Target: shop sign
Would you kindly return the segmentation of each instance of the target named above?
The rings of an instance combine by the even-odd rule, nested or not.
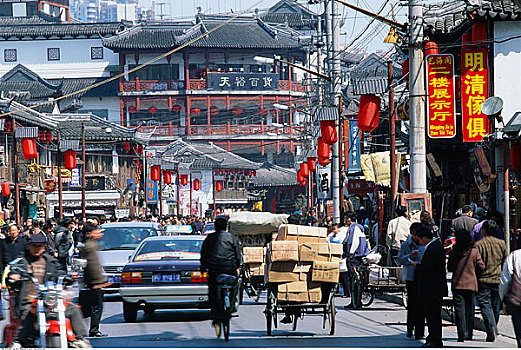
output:
[[[487,116],[483,115],[481,111],[481,106],[488,96],[488,76],[487,49],[476,48],[478,49],[462,49],[461,55],[462,59],[461,67],[461,97],[463,142],[481,142],[486,134],[488,134],[488,121]]]
[[[328,166],[323,167],[317,164],[316,171],[317,175],[316,178],[317,200],[327,200],[332,198],[331,174],[331,164],[326,165]]]
[[[157,203],[158,199],[158,189],[157,182],[151,180],[150,175],[151,170],[151,166],[147,166],[146,175],[146,190],[147,202],[148,204]],[[146,156],[147,158],[155,156],[155,151],[147,151]]]
[[[271,73],[214,73],[208,73],[207,78],[208,90],[228,91],[239,90],[243,91],[278,90],[279,88],[279,75]]]
[[[348,174],[358,173],[362,171],[361,165],[360,152],[360,132],[356,120],[350,120],[345,122],[344,128],[348,133],[348,143],[345,147],[346,152],[345,156],[348,167]],[[347,123],[347,128],[345,127]]]
[[[426,60],[427,74],[428,128],[428,135],[432,138],[453,138],[456,134],[455,107],[454,59],[453,55],[447,54],[440,54],[438,55],[429,55]]]
[[[46,192],[47,193],[54,192],[56,189],[56,181],[53,179],[47,179],[45,180],[44,181],[44,188]]]
[[[410,104],[408,97],[406,100],[398,104],[395,111],[396,115],[402,120],[404,121],[408,121],[409,120],[409,116]]]
[[[369,194],[369,193],[373,193],[375,187],[375,183],[361,179],[352,179],[348,181],[348,193],[351,194],[357,194],[363,196],[365,196]]]

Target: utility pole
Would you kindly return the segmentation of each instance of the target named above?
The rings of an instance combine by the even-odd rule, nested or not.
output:
[[[394,209],[397,189],[396,182],[396,148],[395,131],[394,96],[393,73],[393,63],[390,59],[387,63],[388,67],[388,78],[389,100],[389,125],[390,147],[390,161],[391,183],[391,201],[392,213],[394,213]]]
[[[423,9],[421,0],[408,0],[410,30],[409,33],[409,83],[410,91],[409,95],[410,105],[410,124],[409,137],[410,159],[410,180],[412,193],[427,193],[426,172],[427,174],[426,159],[425,126],[424,110],[425,106],[425,79],[423,71],[422,43],[423,37]]]
[[[14,116],[11,116],[12,130],[12,152],[13,178],[15,197],[15,220],[18,225],[22,225],[20,207],[20,191],[18,175],[18,157],[17,153],[16,130],[16,120]]]

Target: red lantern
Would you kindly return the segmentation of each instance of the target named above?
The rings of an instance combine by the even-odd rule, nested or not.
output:
[[[188,183],[188,175],[184,174],[180,175],[180,182],[182,186],[186,186]]]
[[[257,176],[256,171],[257,170],[253,170],[253,176],[256,177]]]
[[[248,176],[252,176],[252,171],[250,170],[248,170],[247,174]]]
[[[323,159],[328,158],[329,160],[330,152],[330,146],[323,142],[322,138],[321,136],[318,140],[317,154],[319,159]]]
[[[193,188],[195,191],[199,191],[200,189],[200,181],[199,179],[195,179],[193,182]]]
[[[137,111],[137,108],[135,106],[131,106],[129,107],[128,108],[128,112],[132,113]]]
[[[74,150],[70,150],[70,149],[64,152],[64,167],[69,170],[76,168],[76,153]]]
[[[180,112],[182,110],[182,106],[178,105],[174,105],[172,108],[172,111],[175,112]]]
[[[326,144],[331,145],[337,142],[338,139],[336,129],[336,124],[334,120],[321,120],[320,123],[320,127],[322,139]]]
[[[11,193],[10,183],[8,182],[3,182],[1,186],[2,192],[3,197],[9,197]]]
[[[277,109],[273,108],[271,110],[270,108],[270,112],[273,116],[274,115],[277,113]]]
[[[124,151],[128,152],[129,150],[130,152],[131,146],[130,142],[127,141],[123,143],[123,147]]]
[[[380,107],[381,101],[379,97],[372,95],[366,94],[368,95],[362,95],[360,99],[359,109],[358,116],[358,126],[360,130],[368,131],[372,131],[379,125]]]
[[[196,115],[200,114],[201,110],[198,108],[194,108],[196,107],[190,109],[190,114]]]
[[[309,171],[314,172],[316,171],[316,158],[314,157],[307,157],[307,160]]]
[[[154,106],[150,106],[148,109],[148,112],[152,114],[156,113],[158,109],[156,109],[158,108]]]
[[[304,178],[308,178],[309,176],[309,170],[307,162],[303,162],[300,164],[300,168],[301,174]]]
[[[21,142],[22,150],[24,159],[28,160],[32,159],[37,158],[37,151],[35,139],[31,138],[25,138],[21,140]]]
[[[510,150],[510,161],[512,169],[516,171],[521,171],[521,143],[515,143],[517,144],[513,144]]]
[[[487,32],[487,27],[485,22],[478,22],[480,23],[475,23],[472,27],[472,42],[476,44],[484,44],[488,37]]]
[[[307,179],[304,178],[304,180],[298,184],[300,184],[300,186],[306,186],[307,184]]]
[[[159,165],[155,165],[151,167],[150,174],[150,179],[153,181],[159,181],[160,179],[160,167]]]
[[[223,188],[223,186],[222,181],[216,181],[215,186],[215,188],[217,192],[221,192]]]
[[[141,155],[143,154],[143,146],[141,145],[140,144],[137,148],[137,153]]]
[[[300,169],[297,172],[297,182],[301,183],[303,183],[301,182],[305,180]]]
[[[219,112],[219,108],[215,106],[211,106],[210,109],[210,114],[213,115],[218,115],[220,111]]]
[[[243,110],[242,108],[238,107],[234,107],[233,109],[232,107],[232,112],[233,114],[238,115],[242,114]]]
[[[220,172],[221,175],[224,175],[225,174],[225,170],[223,169],[221,169]]]
[[[232,174],[235,174],[236,172],[235,168],[234,170],[233,168],[231,171]]]
[[[258,110],[258,114],[262,116],[266,115],[268,113],[268,109],[264,107],[259,107]]]
[[[404,60],[402,64],[402,78],[406,77],[409,73],[409,60],[408,58]],[[409,87],[409,81],[408,76],[405,80],[406,84],[406,88],[408,91]]]
[[[437,55],[439,52],[437,44],[434,42],[430,41],[425,44],[425,56],[432,55]]]
[[[225,173],[227,174],[225,175],[229,175],[230,174],[230,170],[228,169],[226,169]]]
[[[216,174],[214,175],[218,175],[219,173],[219,169],[216,169],[214,173]]]
[[[319,158],[318,162],[320,166],[325,167],[323,166],[327,166],[330,162],[330,159],[328,158]]]
[[[5,123],[5,132],[10,133],[12,130],[12,125],[11,121],[7,120]]]
[[[170,184],[172,181],[172,176],[171,171],[163,171],[163,180],[164,184]]]

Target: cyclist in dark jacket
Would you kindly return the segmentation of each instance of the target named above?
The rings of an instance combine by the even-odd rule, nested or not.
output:
[[[236,237],[226,231],[228,221],[227,217],[219,216],[215,220],[215,232],[208,235],[203,243],[201,251],[200,266],[201,272],[208,272],[208,293],[212,314],[213,325],[218,336],[219,330],[217,325],[218,309],[217,286],[216,277],[221,274],[226,274],[238,277],[238,269],[240,268],[242,259],[240,245]],[[232,306],[235,302],[235,293],[233,293]]]

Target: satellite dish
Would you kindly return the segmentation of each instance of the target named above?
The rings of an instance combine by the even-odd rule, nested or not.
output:
[[[481,106],[481,112],[485,115],[489,117],[494,117],[494,118],[498,117],[501,113],[503,108],[503,100],[499,97],[492,96],[485,100]]]

